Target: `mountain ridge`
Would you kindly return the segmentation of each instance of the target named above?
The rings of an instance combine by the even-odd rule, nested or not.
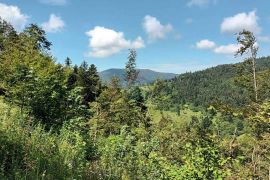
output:
[[[179,75],[180,74],[170,73],[159,72],[149,69],[136,69],[139,71],[138,78],[137,77],[138,84],[148,84],[153,82],[158,79],[164,80],[168,80],[173,78]],[[113,76],[115,76],[119,78],[122,85],[123,84],[125,83],[125,69],[117,68],[111,68],[100,72],[99,73],[99,74],[103,82],[109,82]]]
[[[171,102],[166,102],[165,100],[161,101],[162,105],[165,106],[166,104],[166,110],[170,107],[176,107],[180,104],[191,103],[196,106],[200,105],[207,106],[210,104],[228,104],[232,107],[243,107],[251,102],[253,95],[253,90],[252,75],[250,72],[252,66],[246,61],[232,64],[226,64],[220,65],[202,70],[194,72],[190,72],[184,73],[179,75],[174,78],[167,81],[163,81],[158,93],[156,94],[161,94],[162,98],[166,96],[170,98],[166,98]],[[270,72],[270,56],[266,57],[263,57],[256,59],[256,68],[258,79],[262,79],[265,73]],[[264,90],[260,87],[260,98],[265,99],[270,96],[270,91],[264,88]],[[266,80],[259,82],[261,87],[266,87],[267,83],[267,78],[263,78]],[[245,78],[245,84],[242,84],[237,80],[242,77],[244,74]],[[245,87],[248,86],[249,88]]]

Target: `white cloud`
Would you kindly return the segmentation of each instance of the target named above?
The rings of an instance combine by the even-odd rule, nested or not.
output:
[[[207,39],[203,40],[202,40],[196,43],[196,48],[201,49],[213,49],[215,46],[216,48],[216,46],[215,42],[207,40]]]
[[[258,36],[258,41],[263,42],[270,42],[270,38],[267,36]]]
[[[139,37],[133,41],[125,39],[124,34],[123,32],[118,32],[111,29],[103,28],[105,27],[96,26],[95,28],[86,32],[86,35],[89,36],[89,44],[90,52],[88,52],[87,56],[90,56],[99,58],[103,58],[108,57],[121,51],[125,49],[133,48],[135,49],[142,48],[144,47],[144,43],[143,38]]]
[[[62,21],[61,17],[54,15],[56,14],[51,14],[49,19],[48,22],[41,23],[43,24],[41,25],[43,29],[47,32],[55,33],[60,31],[64,28],[65,24],[63,20]]]
[[[240,47],[240,45],[238,44],[219,45],[218,46],[215,42],[205,39],[206,40],[202,40],[196,43],[195,47],[198,49],[210,50],[211,51],[217,54],[234,55]]]
[[[242,31],[243,29],[248,30],[256,34],[258,34],[261,32],[261,28],[258,24],[258,18],[256,15],[256,11],[252,11],[248,13],[240,13],[233,16],[232,17],[228,17],[224,19],[221,25],[221,32],[224,33],[236,33]]]
[[[214,51],[215,53],[220,54],[234,55],[240,47],[240,45],[236,44],[230,44],[226,45],[222,45],[215,48]]]
[[[208,5],[210,2],[210,0],[189,0],[189,2],[187,4],[188,7],[197,6],[202,7]]]
[[[67,2],[67,0],[40,0],[41,3],[52,5],[59,6],[65,5]]]
[[[168,33],[172,31],[173,29],[172,25],[168,24],[166,25],[162,25],[160,21],[155,17],[153,17],[148,15],[144,17],[143,23],[143,27],[148,36],[150,41],[154,41],[160,39],[164,39]]]
[[[13,25],[16,30],[22,30],[25,26],[29,17],[21,12],[21,10],[16,6],[8,5],[1,3],[0,4],[0,15],[2,19],[3,19],[12,25]]]

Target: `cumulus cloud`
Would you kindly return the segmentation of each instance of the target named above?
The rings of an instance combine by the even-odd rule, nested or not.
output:
[[[29,17],[21,12],[21,10],[16,6],[8,5],[1,3],[0,4],[0,15],[2,19],[3,19],[12,25],[17,30],[22,30],[25,26]]]
[[[41,3],[52,5],[59,6],[65,5],[67,2],[67,0],[40,0]]]
[[[243,30],[243,29],[248,30],[256,34],[258,34],[261,32],[261,28],[258,24],[258,18],[256,14],[256,11],[252,11],[248,13],[245,13],[245,12],[237,14],[231,17],[228,17],[224,19],[221,25],[221,32],[224,33],[236,33]]]
[[[60,31],[64,28],[65,24],[63,20],[62,21],[61,17],[54,15],[56,14],[51,14],[49,20],[46,22],[42,23],[41,27],[42,25],[42,27],[46,32],[55,33]]]
[[[236,44],[230,44],[226,45],[222,45],[215,48],[214,51],[215,53],[220,54],[234,55],[240,47],[240,45]]]
[[[207,40],[207,39],[203,40],[202,40],[196,43],[196,48],[201,49],[213,49],[215,46],[216,48],[216,46],[215,42]]]
[[[216,43],[207,39],[203,40],[202,40],[196,43],[195,47],[198,49],[209,50],[217,54],[234,55],[240,47],[240,45],[236,44],[221,45],[217,45]]]
[[[103,58],[108,57],[121,51],[125,49],[133,48],[135,49],[142,48],[144,47],[144,43],[143,38],[139,37],[133,41],[125,39],[124,34],[123,32],[118,32],[114,30],[103,27],[97,26],[95,28],[86,32],[86,35],[90,38],[89,40],[89,44],[90,52],[88,52],[87,56],[90,56],[98,58]]]
[[[188,7],[197,6],[202,7],[208,5],[210,2],[210,0],[189,0],[187,4]]]
[[[148,36],[148,37],[150,41],[154,41],[160,39],[164,39],[168,33],[172,31],[173,29],[172,25],[171,24],[163,25],[161,23],[156,17],[153,17],[148,15],[144,17],[143,23],[143,27]]]

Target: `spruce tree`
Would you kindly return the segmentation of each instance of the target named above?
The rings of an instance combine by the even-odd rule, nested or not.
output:
[[[87,62],[83,61],[83,62],[79,68],[78,71],[78,86],[80,86],[84,89],[82,91],[84,99],[84,104],[87,105],[91,102],[93,102],[99,94],[100,92],[101,84],[97,70],[95,66],[95,65],[91,64],[93,65],[88,66]]]
[[[70,58],[68,56],[65,60],[65,65],[66,67],[70,67],[72,64],[72,62]]]
[[[127,83],[128,87],[129,87],[135,84],[139,73],[140,72],[136,70],[136,60],[137,54],[135,50],[134,49],[130,49],[128,57],[128,62],[126,63],[125,70],[125,79]]]

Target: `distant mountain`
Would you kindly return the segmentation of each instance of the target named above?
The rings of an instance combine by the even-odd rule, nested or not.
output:
[[[158,79],[165,80],[171,79],[177,76],[177,74],[170,73],[166,73],[158,72],[148,69],[138,69],[139,71],[138,79],[137,79],[140,84],[147,84],[152,82]],[[122,85],[125,81],[125,70],[123,69],[109,69],[99,73],[100,76],[103,82],[109,82],[113,76],[115,76],[119,78]]]

